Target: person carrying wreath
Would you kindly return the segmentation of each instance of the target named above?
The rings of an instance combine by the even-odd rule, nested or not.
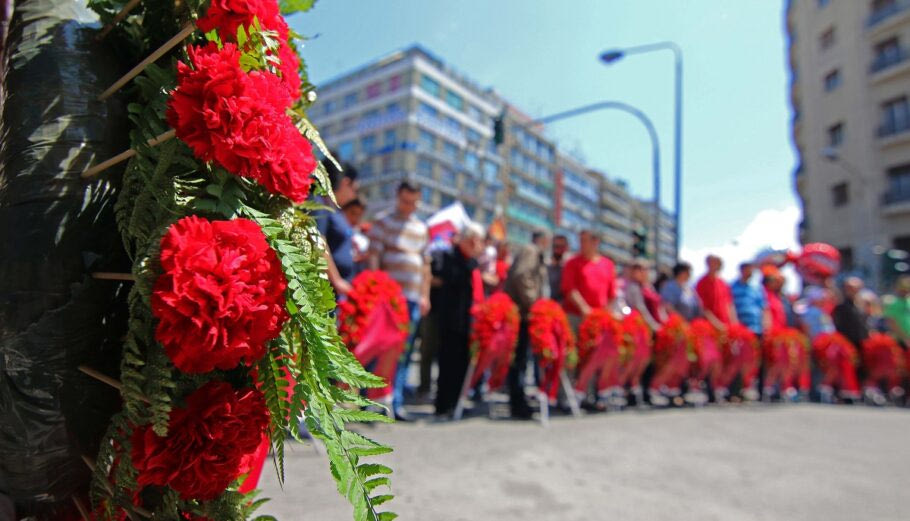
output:
[[[541,231],[534,231],[531,243],[522,245],[515,254],[513,262],[506,276],[504,290],[518,306],[520,317],[519,335],[513,360],[508,373],[508,381],[510,400],[511,417],[518,419],[531,419],[532,413],[525,395],[524,386],[529,350],[528,314],[534,302],[549,295],[547,269],[545,254],[549,241],[548,235]]]
[[[475,223],[468,223],[460,233],[453,248],[442,253],[440,261],[434,265],[432,284],[438,298],[434,300],[436,307],[434,311],[442,320],[438,321],[439,338],[437,391],[435,401],[435,411],[438,416],[450,415],[458,402],[463,381],[469,365],[470,356],[469,345],[471,314],[470,313],[474,300],[474,271],[477,267],[477,256],[481,253],[483,246],[483,227]]]
[[[616,272],[614,263],[599,252],[600,238],[594,230],[584,230],[579,233],[580,252],[566,262],[562,272],[561,287],[563,298],[563,306],[575,331],[581,321],[592,309],[599,308],[609,309],[616,296]]]

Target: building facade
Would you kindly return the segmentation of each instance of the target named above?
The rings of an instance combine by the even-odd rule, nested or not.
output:
[[[621,263],[630,260],[636,202],[622,182],[615,181],[561,152],[543,133],[543,128],[490,89],[480,87],[419,46],[412,46],[322,84],[310,115],[329,147],[341,158],[358,167],[362,192],[370,215],[392,205],[397,184],[407,179],[422,189],[420,213],[423,218],[459,199],[472,219],[488,225],[497,215],[504,219],[510,242],[528,242],[534,230],[566,234],[577,247],[577,232],[586,228],[600,231],[604,252]],[[502,144],[494,142],[494,119],[502,117]]]
[[[794,174],[795,187],[802,204],[803,216],[799,230],[801,242],[827,242],[840,250],[844,267],[866,277],[869,283],[878,286],[882,280],[882,253],[892,248],[910,251],[910,68],[910,1],[904,0],[792,0],[787,3],[786,16],[791,76],[792,137],[800,159]]]

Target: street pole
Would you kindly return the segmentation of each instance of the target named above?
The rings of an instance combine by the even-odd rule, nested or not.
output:
[[[660,268],[660,242],[659,238],[661,213],[660,204],[660,151],[658,134],[651,120],[640,110],[626,103],[613,101],[604,101],[572,109],[534,120],[531,124],[545,124],[599,110],[610,109],[620,110],[631,115],[640,121],[645,127],[649,135],[652,146],[653,205],[652,223],[654,246],[654,256],[655,270]]]
[[[681,225],[682,177],[681,171],[682,151],[682,96],[683,62],[682,50],[678,45],[670,41],[656,43],[606,51],[600,55],[600,59],[606,64],[611,64],[627,55],[664,50],[671,50],[674,56],[674,96],[675,100],[674,115],[674,180],[675,240],[674,247],[678,258],[680,249]]]

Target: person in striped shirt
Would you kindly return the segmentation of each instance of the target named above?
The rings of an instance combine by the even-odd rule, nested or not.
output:
[[[407,301],[411,322],[407,348],[400,362],[393,387],[393,408],[396,418],[403,421],[409,419],[403,407],[404,390],[407,380],[407,372],[413,349],[419,319],[426,315],[430,308],[429,294],[431,277],[428,251],[429,235],[427,226],[415,214],[418,206],[420,195],[418,188],[404,180],[398,187],[395,207],[377,215],[369,234],[370,243],[369,256],[370,268],[384,271],[401,286],[404,297]]]

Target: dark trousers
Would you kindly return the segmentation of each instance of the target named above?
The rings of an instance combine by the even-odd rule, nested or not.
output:
[[[436,414],[445,414],[451,412],[457,404],[462,386],[469,364],[469,348],[468,344],[469,338],[466,333],[440,329],[439,346],[437,357],[439,371],[437,383],[437,390],[435,402]]]
[[[524,390],[525,376],[529,353],[529,341],[528,322],[526,318],[522,318],[520,325],[518,341],[508,375],[508,381],[510,400],[510,406],[513,412],[529,408]]]

